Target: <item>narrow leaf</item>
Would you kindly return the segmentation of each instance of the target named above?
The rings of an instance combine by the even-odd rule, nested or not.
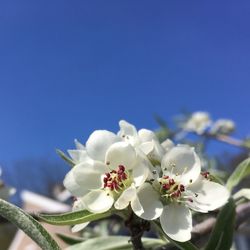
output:
[[[105,237],[99,237],[87,240],[82,243],[78,244],[76,244],[67,248],[67,250],[83,250],[87,249],[96,250],[131,250],[132,248],[132,243],[130,243],[130,237],[124,236],[107,236]],[[158,239],[148,238],[142,238],[142,240],[143,244],[146,249],[151,249],[156,248],[162,246],[166,244],[164,241]]]
[[[248,176],[250,173],[250,158],[247,158],[247,159],[240,163],[235,170],[231,175],[228,180],[226,186],[227,184],[227,188],[231,191],[235,186],[239,184],[241,180]]]
[[[26,233],[29,237],[35,241],[42,249],[51,250],[58,250],[60,249],[57,243],[56,242],[50,235],[42,226],[42,225],[35,220],[35,219],[18,207],[5,201],[1,199],[0,200],[0,215],[2,216],[11,222]]]
[[[109,212],[95,214],[90,212],[86,210],[79,210],[81,211],[77,211],[66,213],[53,215],[47,214],[40,214],[39,217],[44,221],[50,224],[57,225],[74,225],[83,223],[93,221],[100,219],[105,218],[111,215],[111,211],[107,211]]]
[[[76,166],[75,165],[74,161],[65,154],[65,153],[58,149],[56,149],[57,154],[65,161],[72,167]]]
[[[83,242],[86,239],[78,237],[73,237],[70,235],[63,234],[59,233],[55,234],[63,241],[67,244],[70,245],[72,245]]]
[[[233,237],[235,218],[235,213],[236,215],[235,208],[235,204],[232,198],[229,201],[223,208],[219,214],[217,220],[216,224],[209,239],[209,241],[205,249],[206,250],[228,250],[231,248]]]

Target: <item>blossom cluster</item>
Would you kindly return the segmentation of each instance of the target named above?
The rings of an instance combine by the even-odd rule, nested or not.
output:
[[[198,134],[202,134],[206,131],[209,130],[210,135],[211,134],[228,134],[232,133],[235,129],[235,122],[229,119],[219,119],[215,121],[212,120],[208,112],[197,111],[197,112],[192,113],[188,120],[181,125],[182,128],[186,131],[195,132]]]
[[[104,130],[95,130],[84,145],[75,140],[76,149],[67,151],[75,165],[65,177],[64,185],[76,198],[73,210],[86,209],[93,213],[102,213],[111,209],[118,210],[131,209],[139,217],[145,220],[159,220],[163,231],[172,239],[183,242],[191,239],[192,221],[192,215],[191,210],[204,213],[214,210],[224,205],[229,197],[229,192],[225,187],[210,180],[209,173],[201,171],[201,161],[194,148],[187,145],[176,145],[169,139],[161,143],[153,131],[145,129],[138,130],[131,124],[123,120],[119,122],[120,129],[117,134]],[[81,225],[77,225],[74,230],[82,229],[87,223]]]

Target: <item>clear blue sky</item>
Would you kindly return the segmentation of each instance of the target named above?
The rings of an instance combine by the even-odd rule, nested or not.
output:
[[[192,111],[199,110],[208,110],[215,118],[226,117],[235,120],[238,125],[239,136],[250,133],[250,2],[246,0],[238,1],[116,1],[33,1],[1,0],[0,5],[0,120],[0,163],[7,162],[31,156],[55,155],[54,148],[66,149],[73,146],[73,139],[77,138],[84,141],[93,130],[102,128],[117,131],[119,119],[124,118],[139,127],[156,128],[152,113],[157,113],[168,119],[184,107]]]

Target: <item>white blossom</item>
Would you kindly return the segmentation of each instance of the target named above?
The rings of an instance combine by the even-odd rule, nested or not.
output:
[[[144,183],[139,189],[137,193],[138,203],[141,209],[134,210],[138,216],[146,220],[153,220],[159,217],[162,228],[165,233],[174,240],[182,242],[187,241],[191,238],[192,222],[192,215],[190,209],[204,213],[214,210],[224,205],[227,201],[229,197],[229,192],[225,187],[217,183],[209,181],[209,172],[201,173],[201,165],[200,160],[193,148],[186,145],[178,145],[165,154],[162,160],[161,169],[162,167],[162,176],[154,180],[152,184],[148,183]]]
[[[119,123],[120,127],[120,132],[119,130],[118,134],[123,140],[127,141],[133,146],[134,146],[137,151],[142,152],[147,156],[150,160],[160,162],[164,154],[173,147],[173,143],[172,141],[168,139],[164,142],[161,144],[153,131],[146,129],[140,129],[138,132],[135,127],[135,126],[123,120],[122,119]]]
[[[188,120],[183,126],[183,129],[187,131],[199,133],[197,134],[203,134],[207,128],[211,125],[211,120],[209,115],[207,112],[203,112],[199,111],[200,112],[194,112]]]
[[[235,129],[235,125],[234,121],[227,119],[217,119],[219,120],[215,121],[211,127],[210,132],[212,134],[228,134],[232,133]]]
[[[117,209],[123,209],[133,202],[136,197],[136,188],[140,186],[147,179],[149,172],[149,168],[150,162],[143,157],[140,156],[132,145],[113,133],[105,130],[97,130],[92,133],[86,143],[85,148],[82,144],[77,144],[77,149],[68,151],[72,158],[77,163],[67,175],[64,180],[64,185],[71,193],[77,197],[78,207],[82,204],[82,209],[86,209],[94,213],[101,213],[111,209],[113,205]]]

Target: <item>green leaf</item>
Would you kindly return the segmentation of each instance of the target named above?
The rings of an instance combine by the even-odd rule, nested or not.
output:
[[[63,241],[67,244],[70,245],[72,245],[83,242],[86,239],[79,237],[73,237],[70,235],[63,234],[59,233],[55,234]]]
[[[81,211],[77,211],[61,214],[52,215],[50,214],[40,214],[39,217],[44,221],[50,224],[57,225],[74,225],[83,223],[93,221],[100,219],[105,218],[111,215],[112,214],[111,211],[107,211],[109,212],[95,214],[90,212],[86,210],[79,210]]]
[[[236,213],[235,210],[235,204],[233,199],[230,199],[228,203],[223,207],[218,216],[216,224],[209,239],[209,241],[205,249],[206,250],[229,250],[231,247],[233,239],[234,226]]]
[[[247,158],[247,159],[240,163],[235,170],[231,175],[228,180],[226,185],[229,190],[231,191],[235,186],[239,184],[241,180],[248,176],[250,173],[250,158]]]
[[[68,157],[65,153],[58,149],[56,149],[57,154],[65,161],[72,167],[74,167],[76,165],[72,159]]]
[[[0,200],[0,215],[2,216],[11,222],[26,233],[29,237],[35,241],[42,249],[51,250],[59,250],[60,248],[56,242],[50,235],[42,226],[42,225],[35,220],[35,219],[18,207],[5,201],[1,199]]]
[[[132,243],[130,243],[130,237],[124,236],[107,236],[105,237],[99,237],[87,240],[82,243],[78,244],[76,244],[67,248],[67,250],[83,250],[87,249],[96,250],[131,250],[132,248]],[[166,244],[164,241],[158,239],[148,238],[142,238],[142,240],[143,244],[146,249],[154,249],[158,247],[162,246]]]
[[[250,189],[248,188],[244,188],[242,189],[233,195],[233,197],[236,201],[237,200],[241,198],[244,198],[248,200],[250,200]]]

